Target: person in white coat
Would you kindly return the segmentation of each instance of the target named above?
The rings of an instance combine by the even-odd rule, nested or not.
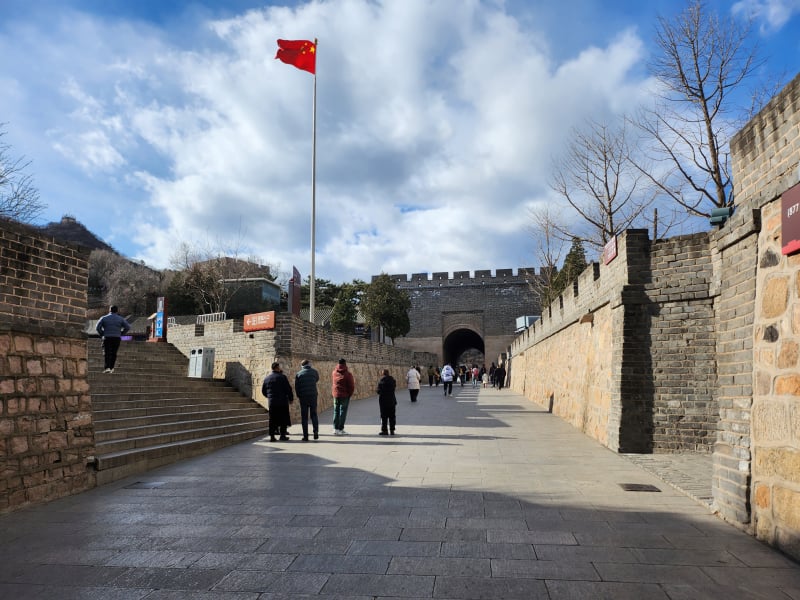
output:
[[[421,376],[419,371],[416,366],[412,366],[406,375],[407,379],[407,385],[410,395],[411,402],[416,402],[420,389],[420,384]]]
[[[454,370],[448,362],[443,368],[441,372],[441,376],[443,384],[445,396],[452,396],[452,391],[453,381],[456,375]]]

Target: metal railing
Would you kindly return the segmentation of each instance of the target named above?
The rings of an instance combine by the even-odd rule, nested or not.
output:
[[[201,324],[226,320],[226,312],[216,312],[218,313],[213,313],[198,315],[196,320],[196,324]]]

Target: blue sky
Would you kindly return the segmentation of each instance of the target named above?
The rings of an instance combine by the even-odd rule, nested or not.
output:
[[[684,4],[675,1],[527,0],[337,0],[309,2],[106,0],[0,0],[0,119],[14,153],[33,161],[29,170],[48,208],[41,223],[72,215],[121,252],[156,267],[167,267],[179,243],[233,247],[290,273],[293,264],[307,277],[310,269],[312,75],[274,60],[277,39],[319,39],[317,98],[316,277],[341,282],[381,273],[409,273],[539,266],[528,212],[545,204],[568,216],[547,182],[553,161],[562,152],[570,130],[588,118],[607,119],[632,112],[653,93],[646,69],[657,15],[672,16]],[[710,1],[709,6],[722,13],[755,18],[755,36],[767,61],[759,75],[793,77],[800,67],[800,0]]]

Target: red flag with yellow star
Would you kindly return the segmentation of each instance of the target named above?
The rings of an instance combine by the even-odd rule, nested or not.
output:
[[[278,50],[275,58],[280,60],[285,63],[292,65],[299,69],[315,74],[316,54],[316,46],[314,42],[303,40],[287,40],[277,39]]]

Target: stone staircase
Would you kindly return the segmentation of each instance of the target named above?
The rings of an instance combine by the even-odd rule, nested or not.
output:
[[[103,374],[103,358],[100,340],[92,338],[88,343],[88,379],[92,400],[96,450],[97,484],[101,485],[188,457],[202,454],[268,433],[268,414],[266,410],[221,380],[187,378],[188,359],[169,343],[122,342],[114,374]]]

